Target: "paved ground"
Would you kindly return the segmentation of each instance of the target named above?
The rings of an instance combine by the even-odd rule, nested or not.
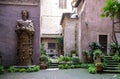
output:
[[[118,76],[119,75],[120,77],[120,74],[89,74],[86,69],[71,69],[67,70],[41,70],[37,72],[31,73],[9,73],[5,72],[4,74],[0,75],[0,79],[119,79]]]

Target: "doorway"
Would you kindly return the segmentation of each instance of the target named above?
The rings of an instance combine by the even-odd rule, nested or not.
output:
[[[105,54],[103,55],[107,55],[107,49],[108,39],[108,35],[99,35],[99,43],[102,47],[102,52]]]

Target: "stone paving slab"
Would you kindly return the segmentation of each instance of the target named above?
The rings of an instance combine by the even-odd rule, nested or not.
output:
[[[70,69],[66,70],[41,70],[37,72],[29,73],[23,72],[25,73],[17,73],[19,72],[15,73],[11,73],[5,72],[4,74],[0,75],[0,79],[119,79],[118,76],[119,78],[120,74],[105,74],[107,73],[99,74],[89,74],[87,70],[85,69]]]

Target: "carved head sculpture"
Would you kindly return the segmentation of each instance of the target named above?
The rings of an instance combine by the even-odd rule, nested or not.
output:
[[[22,10],[21,12],[22,18],[24,21],[28,19],[29,17],[29,12],[26,10]]]

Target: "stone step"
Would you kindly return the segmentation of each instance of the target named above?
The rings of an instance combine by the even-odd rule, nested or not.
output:
[[[105,56],[105,61],[107,65],[104,69],[103,67],[103,72],[108,73],[120,73],[120,70],[118,70],[118,66],[119,62],[113,60],[112,57],[113,56]]]
[[[103,70],[104,73],[120,73],[120,70]]]
[[[105,62],[117,62],[120,63],[118,61],[112,60],[105,60]]]
[[[103,69],[105,70],[118,70],[118,67],[108,67],[108,66]]]
[[[112,57],[113,56],[105,56],[105,59],[109,60],[107,59],[113,60]]]
[[[48,66],[48,68],[58,68],[58,66]]]
[[[59,63],[52,63],[48,65],[48,68],[58,68]]]
[[[107,65],[118,65],[120,63],[116,62],[106,62]]]
[[[52,66],[50,65],[54,66],[58,66],[60,64],[56,63],[52,63],[47,66]]]
[[[107,65],[107,67],[117,67],[119,65]]]
[[[105,58],[111,58],[113,56],[105,56]]]

